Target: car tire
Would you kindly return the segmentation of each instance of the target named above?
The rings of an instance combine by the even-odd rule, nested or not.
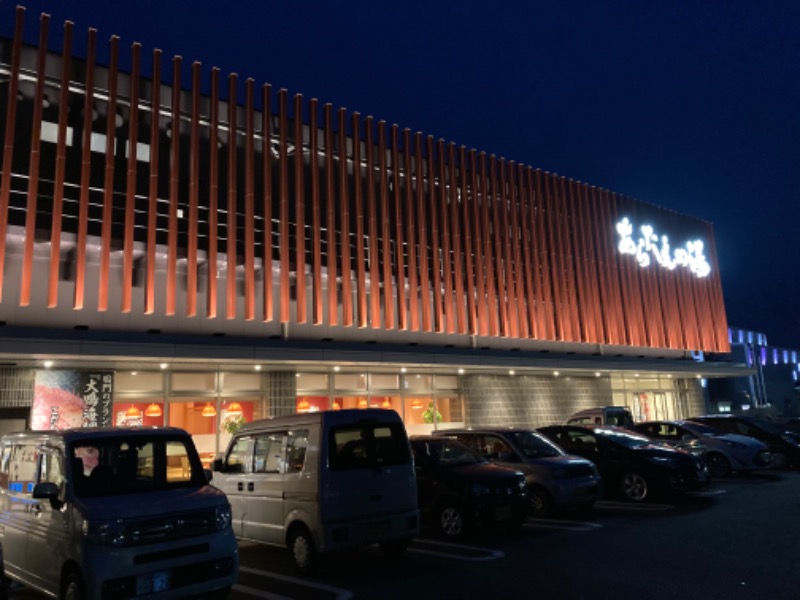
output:
[[[713,478],[722,478],[727,476],[731,473],[732,467],[730,462],[727,457],[720,453],[716,452],[707,454],[706,461],[710,473]]]
[[[650,494],[649,484],[644,476],[635,471],[624,473],[620,481],[620,488],[625,499],[636,502],[644,501]]]
[[[467,529],[466,516],[464,511],[458,503],[450,502],[445,502],[439,506],[436,512],[436,519],[438,532],[448,539],[459,539],[463,537]]]
[[[405,554],[412,540],[405,539],[403,540],[395,540],[382,542],[378,545],[384,555],[391,559],[399,559]]]
[[[551,497],[547,490],[539,486],[531,486],[528,492],[528,512],[530,516],[541,518],[546,517],[551,515],[553,511],[553,502]]]
[[[60,598],[62,600],[83,600],[86,596],[82,578],[79,572],[73,569],[67,573],[62,583]]]
[[[784,469],[788,467],[789,461],[787,455],[781,452],[773,452],[771,455],[771,467],[777,469]]]
[[[308,573],[313,571],[316,566],[317,560],[317,554],[314,542],[313,537],[307,528],[302,525],[296,525],[290,531],[288,538],[288,548],[295,566],[300,573]]]

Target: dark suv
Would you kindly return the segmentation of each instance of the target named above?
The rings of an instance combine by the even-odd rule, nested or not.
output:
[[[456,438],[480,453],[489,461],[498,465],[516,469],[524,473],[528,487],[529,515],[537,517],[549,516],[556,510],[567,508],[589,509],[601,495],[601,477],[596,467],[590,460],[574,455],[567,454],[544,436],[533,430],[522,428],[472,428],[439,430],[436,434]]]
[[[434,531],[452,539],[460,538],[465,534],[476,529],[500,527],[515,528],[522,524],[526,516],[527,494],[525,478],[521,472],[491,464],[479,454],[467,446],[452,438],[428,436],[413,436],[411,442],[414,458],[420,511],[424,525],[431,526]]]
[[[762,420],[748,416],[725,413],[695,417],[691,419],[708,425],[721,432],[738,434],[756,438],[767,445],[771,454],[771,466],[775,468],[800,467],[800,442],[796,434],[786,430],[784,425]]]

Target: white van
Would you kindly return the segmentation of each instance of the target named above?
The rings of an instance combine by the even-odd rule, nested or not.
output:
[[[140,597],[173,598],[190,596],[225,597],[237,578],[239,562],[238,547],[231,526],[231,508],[223,493],[209,484],[210,472],[204,470],[189,433],[177,428],[104,428],[7,434],[0,438],[0,544],[4,576],[56,598],[87,599]]]
[[[313,568],[316,554],[357,546],[378,543],[388,555],[401,555],[419,531],[419,516],[413,460],[405,427],[396,411],[382,409],[365,409],[316,412],[271,418],[246,424],[233,436],[224,458],[214,461],[215,481],[227,495],[232,505],[235,534],[239,539],[289,548],[296,566],[302,572]]]
[[[630,410],[626,407],[620,406],[603,406],[583,410],[575,413],[566,420],[566,424],[571,425],[610,425],[629,429],[633,427],[634,423]]]

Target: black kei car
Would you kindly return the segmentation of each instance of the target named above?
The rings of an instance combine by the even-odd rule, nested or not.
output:
[[[665,495],[695,490],[707,485],[710,480],[708,468],[704,461],[685,451],[656,444],[646,437],[629,430],[610,426],[585,426],[555,425],[537,429],[569,453],[585,457],[594,462],[600,472],[604,485],[604,491],[608,494],[620,494],[626,499],[637,502],[646,500],[659,493]]]
[[[423,525],[428,526],[436,533],[451,539],[457,539],[479,529],[505,528],[512,529],[520,526],[526,518],[527,494],[525,477],[521,472],[489,463],[484,457],[459,441],[449,438],[429,436],[413,436],[411,442],[415,464],[419,504]]]

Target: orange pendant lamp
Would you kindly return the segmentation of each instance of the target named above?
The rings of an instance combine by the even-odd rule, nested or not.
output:
[[[138,418],[142,416],[142,412],[133,405],[131,405],[129,409],[125,412],[125,416],[127,417],[134,418]]]
[[[205,417],[212,417],[216,416],[216,411],[213,405],[208,401],[201,411],[201,415]]]
[[[237,402],[233,402],[227,406],[227,412],[230,414],[238,413],[242,413],[242,409],[241,405]]]
[[[145,410],[144,415],[148,417],[161,417],[163,413],[162,409],[160,405],[155,403],[151,403]]]
[[[300,412],[308,412],[310,409],[310,403],[304,398],[298,402],[297,407],[297,411]]]
[[[366,409],[368,406],[368,402],[366,398],[362,398],[358,400],[358,404],[357,405],[359,409]]]
[[[392,405],[391,401],[387,398],[386,398],[382,401],[381,406],[381,408],[386,409],[391,409]]]
[[[415,410],[419,410],[422,409],[422,402],[420,399],[416,398],[412,400],[411,404],[411,408]]]

